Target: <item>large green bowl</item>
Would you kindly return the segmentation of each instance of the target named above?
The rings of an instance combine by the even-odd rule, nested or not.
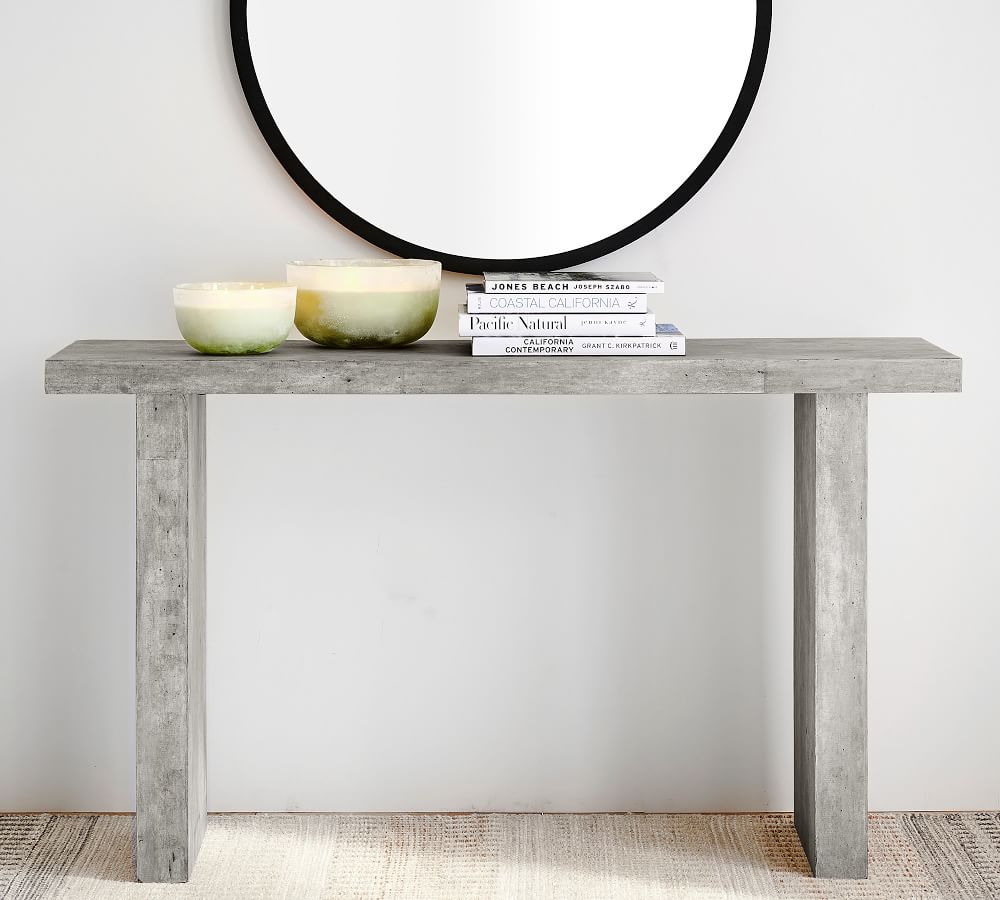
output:
[[[433,324],[438,308],[442,265],[437,261],[419,260],[380,260],[322,260],[290,262],[287,266],[288,281],[297,286],[295,325],[306,338],[324,346],[347,348],[379,348],[403,346],[423,337]]]

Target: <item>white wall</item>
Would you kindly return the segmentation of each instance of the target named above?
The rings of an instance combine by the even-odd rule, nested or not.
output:
[[[648,809],[694,811],[791,808],[791,398],[234,397],[210,399],[209,799],[212,810]],[[1000,807],[998,632],[998,282],[1000,125],[995,114],[1000,8],[990,0],[819,4],[776,0],[771,57],[758,103],[735,150],[696,200],[652,234],[598,263],[602,269],[655,269],[668,283],[660,310],[695,336],[923,335],[966,357],[964,395],[872,397],[870,467],[870,792],[872,808]],[[175,338],[170,287],[181,280],[280,277],[288,257],[382,255],[314,209],[274,161],[247,111],[232,65],[224,0],[148,4],[111,0],[96,4],[6,4],[0,14],[0,246],[6,338],[1,356],[0,810],[133,808],[133,405],[129,397],[43,397],[42,359],[75,338]],[[433,337],[451,337],[462,278],[450,276]]]

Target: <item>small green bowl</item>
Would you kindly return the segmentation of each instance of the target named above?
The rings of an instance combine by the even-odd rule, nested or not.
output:
[[[174,290],[175,315],[181,334],[190,346],[202,353],[220,355],[238,355],[266,353],[283,343],[289,334],[294,319],[296,300],[296,289],[294,285],[278,282],[210,282],[178,285]]]

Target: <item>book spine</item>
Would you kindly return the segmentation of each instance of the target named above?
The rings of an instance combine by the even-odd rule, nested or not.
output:
[[[651,337],[605,337],[601,338],[581,337],[474,337],[472,341],[472,356],[681,356],[685,354],[685,340],[682,334]]]
[[[521,282],[502,281],[486,278],[484,284],[484,292],[505,294],[518,293],[546,293],[565,294],[569,293],[634,294],[664,293],[664,286],[662,281],[605,281],[601,280],[585,281],[561,280],[557,279]]]
[[[490,294],[470,290],[467,294],[468,313],[518,313],[522,312],[539,313],[555,312],[566,313],[620,313],[635,314],[648,312],[646,294],[583,294],[579,293],[525,294],[508,293],[504,294]]]
[[[461,312],[459,318],[459,335],[463,337],[492,336],[655,336],[655,316],[650,313],[636,315],[599,313],[595,314],[480,314]]]

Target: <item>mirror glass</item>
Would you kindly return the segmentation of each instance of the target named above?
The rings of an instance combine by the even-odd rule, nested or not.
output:
[[[770,21],[770,5],[759,0],[368,0],[232,0],[233,42],[240,74],[253,113],[276,156],[305,191],[330,214],[376,245],[401,255],[434,257],[457,271],[481,271],[501,262],[532,268],[553,268],[585,261],[623,245],[661,222],[700,188],[731,147],[747,115],[762,74]]]

